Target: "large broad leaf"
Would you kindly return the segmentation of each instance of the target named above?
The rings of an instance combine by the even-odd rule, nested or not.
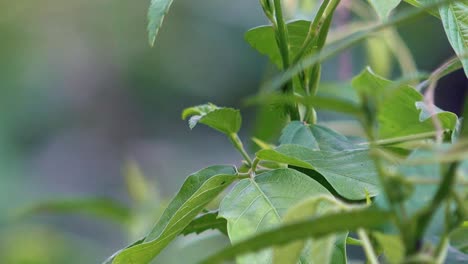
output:
[[[312,125],[297,121],[293,121],[286,126],[283,130],[280,139],[280,144],[295,144],[315,150],[332,151],[340,151],[357,149],[361,148],[351,142],[344,136],[333,130],[323,126],[317,125]]]
[[[169,10],[170,7],[173,1],[174,0],[151,0],[151,3],[148,12],[148,33],[149,41],[151,46],[153,45],[156,39],[157,34],[161,26],[165,16]]]
[[[227,223],[225,219],[218,217],[218,212],[208,212],[200,215],[191,222],[182,232],[183,235],[186,235],[194,233],[199,234],[205,231],[210,230],[217,230],[226,235],[227,235]]]
[[[374,8],[381,19],[387,19],[390,13],[393,9],[397,7],[401,0],[368,0],[373,7]]]
[[[237,243],[230,247],[214,255],[201,263],[204,264],[210,264],[221,263],[225,260],[228,260],[240,255],[261,250],[272,246],[283,245],[295,241],[310,238],[320,238],[329,235],[349,231],[354,231],[360,228],[368,228],[366,229],[376,228],[391,220],[391,214],[385,211],[380,211],[372,209],[365,209],[361,210],[355,210],[324,215],[324,216],[298,222],[278,227]]]
[[[425,104],[423,95],[408,85],[400,86],[375,74],[368,68],[353,79],[352,84],[358,93],[373,96],[378,104],[378,112],[379,138],[384,139],[388,138],[405,136],[434,131],[435,130],[432,118],[433,113],[429,111],[430,107]],[[440,121],[443,129],[454,130],[458,120],[456,115],[450,112],[445,112],[435,107],[436,111],[436,116]]]
[[[182,120],[190,117],[189,122],[189,126],[192,130],[198,123],[204,124],[225,134],[230,134],[238,132],[241,126],[242,121],[241,116],[239,110],[228,108],[218,107],[212,104],[206,104],[185,109],[182,114]]]
[[[117,264],[126,264],[130,263],[137,264],[144,264],[148,263],[154,258],[178,235],[187,227],[190,223],[204,208],[207,204],[215,198],[228,186],[237,179],[235,167],[229,166],[212,166],[198,172],[189,176],[178,193],[173,199],[153,229],[144,240],[138,244],[123,250],[115,255],[110,263]]]
[[[364,149],[337,152],[323,151],[318,151],[297,145],[283,145],[273,150],[262,150],[257,153],[257,157],[263,160],[268,160],[314,170],[321,174],[340,195],[348,199],[355,200],[365,199],[367,195],[374,196],[379,193],[379,187],[377,173],[373,161],[369,155],[369,151]]]
[[[313,196],[321,194],[331,195],[324,187],[304,174],[291,169],[279,169],[260,174],[253,179],[247,179],[240,181],[228,195],[223,200],[220,206],[220,216],[226,219],[228,223],[228,233],[231,240],[234,243],[241,241],[259,232],[263,232],[281,224],[282,219],[288,208],[309,196]],[[257,254],[247,255],[239,258],[237,263],[271,263],[272,258],[272,254],[271,250],[266,250]]]
[[[464,0],[459,1],[453,1],[445,5],[439,6],[439,12],[446,34],[451,45],[462,62],[465,72],[465,74],[468,78],[468,1]]]
[[[245,39],[250,45],[261,53],[269,57],[272,63],[278,66],[277,67],[281,69],[283,65],[279,49],[275,38],[275,34],[274,30],[272,26],[261,26],[252,29],[248,31],[245,35]],[[309,31],[311,21],[298,20],[287,24],[289,40],[290,56],[290,61],[297,55],[305,40]]]
[[[337,240],[335,235],[330,235],[326,237],[318,239],[313,239],[308,241],[304,240],[290,243],[284,246],[278,246],[274,248],[274,264],[296,264],[300,258],[304,263],[334,263],[332,264],[346,263],[345,239],[342,239],[344,235],[340,235],[341,239]],[[338,207],[332,196],[314,196],[303,201],[289,209],[284,218],[283,222],[286,224],[312,218],[333,211],[338,211]],[[335,254],[333,253],[336,251],[340,251]],[[302,257],[301,256],[301,252],[303,252]]]

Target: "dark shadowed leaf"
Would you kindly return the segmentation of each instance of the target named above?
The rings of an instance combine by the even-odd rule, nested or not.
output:
[[[227,221],[223,218],[218,218],[218,212],[210,212],[199,215],[182,231],[182,235],[186,235],[194,233],[199,234],[205,231],[210,230],[217,230],[226,235],[227,235]]]
[[[273,150],[262,150],[257,153],[257,157],[264,160],[274,161],[308,169],[312,169],[321,174],[340,195],[348,199],[355,200],[365,199],[367,195],[374,196],[378,194],[379,190],[379,186],[377,174],[373,161],[369,155],[369,151],[365,149],[336,152],[314,150],[297,145],[283,145]]]

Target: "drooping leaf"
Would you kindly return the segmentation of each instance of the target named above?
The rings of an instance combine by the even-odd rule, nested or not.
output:
[[[397,7],[401,0],[383,0],[385,1],[379,0],[368,0],[373,7],[376,11],[380,18],[384,20],[387,19],[390,13],[393,9]]]
[[[270,61],[280,69],[282,69],[282,61],[279,49],[275,37],[275,33],[272,26],[261,26],[249,30],[245,35],[246,41],[255,49],[261,53],[269,57]],[[290,60],[292,60],[299,52],[308,34],[311,22],[303,20],[297,20],[299,21],[294,21],[287,24],[289,41],[290,55]]]
[[[354,88],[361,94],[365,94],[373,97],[378,105],[377,114],[379,129],[379,138],[382,139],[405,136],[409,135],[435,131],[432,116],[432,112],[429,112],[429,107],[425,104],[423,95],[411,87],[406,85],[402,86],[397,85],[375,74],[368,68],[353,79],[352,83]],[[443,129],[453,131],[456,126],[458,118],[455,114],[435,108],[437,117],[440,121]]]
[[[151,3],[148,12],[148,33],[149,41],[151,46],[153,45],[156,39],[159,29],[161,26],[165,16],[168,12],[173,0],[151,0]]]
[[[218,217],[218,212],[209,212],[200,215],[191,222],[182,232],[183,235],[186,235],[194,233],[199,234],[205,231],[210,230],[217,230],[226,235],[227,235],[227,223],[225,219]]]
[[[353,210],[346,212],[341,212],[329,214],[320,217],[302,221],[291,224],[280,226],[276,228],[259,234],[255,236],[234,244],[231,246],[219,252],[202,262],[202,264],[212,264],[221,263],[225,260],[228,260],[240,255],[261,250],[272,246],[283,245],[293,241],[310,238],[320,238],[332,234],[350,231],[354,231],[359,228],[365,228],[369,229],[376,228],[391,220],[391,214],[385,211],[381,211],[373,209],[363,209],[359,210]]]
[[[176,236],[180,234],[203,209],[211,201],[228,186],[237,179],[235,167],[230,166],[212,166],[195,173],[188,177],[178,193],[172,200],[155,226],[142,243],[128,248],[116,254],[111,263],[116,264],[126,264],[130,263],[137,264],[144,264],[148,263],[160,253]]]
[[[290,169],[278,169],[257,175],[254,179],[245,179],[239,182],[227,196],[223,200],[220,206],[220,216],[226,219],[228,223],[228,233],[231,240],[234,243],[241,241],[257,233],[268,230],[281,224],[283,217],[289,207],[310,196],[322,194],[327,195],[331,195],[325,188],[318,183],[307,176],[297,171]],[[239,258],[237,263],[271,263],[272,255],[271,250],[266,250],[257,254],[247,255]]]
[[[62,199],[57,199],[49,201],[41,201],[26,208],[19,213],[20,217],[28,216],[38,214],[81,214],[88,215],[118,222],[118,223],[127,224],[130,219],[131,215],[130,209],[126,206],[114,200],[103,198],[66,198]]]
[[[315,150],[331,151],[340,151],[358,149],[363,148],[357,146],[348,140],[346,137],[331,129],[320,125],[312,125],[297,121],[293,121],[284,128],[280,140],[280,144],[295,144]]]
[[[239,110],[234,109],[230,108],[226,108],[218,107],[212,104],[206,104],[185,109],[182,114],[182,120],[190,117],[189,122],[189,126],[192,130],[198,123],[204,124],[225,134],[237,133],[240,129],[242,121],[241,116]]]
[[[468,1],[464,0],[459,1],[453,1],[445,5],[439,6],[439,13],[447,36],[449,41],[455,52],[460,59],[463,65],[465,72],[465,74],[468,78]]]
[[[275,264],[296,264],[301,256],[301,252],[305,251],[309,253],[302,257],[308,263],[332,263],[334,264],[343,263],[343,259],[338,257],[347,253],[341,251],[337,254],[333,254],[335,250],[344,250],[344,240],[336,241],[336,235],[330,235],[323,238],[306,241],[305,240],[293,242],[283,246],[274,247],[273,258]],[[283,220],[284,224],[292,223],[321,215],[338,209],[336,204],[333,200],[333,196],[328,197],[324,196],[313,196],[299,203],[288,210]],[[334,242],[342,242],[343,244],[338,246]],[[334,260],[333,256],[337,256]]]
[[[336,152],[314,150],[297,145],[283,145],[273,150],[262,150],[257,153],[257,157],[264,160],[268,160],[314,170],[321,174],[340,195],[348,199],[355,200],[365,199],[367,194],[371,196],[377,195],[379,191],[379,187],[377,173],[372,160],[369,155],[369,151],[365,149]]]

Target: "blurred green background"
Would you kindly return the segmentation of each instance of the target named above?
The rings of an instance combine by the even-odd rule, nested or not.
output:
[[[192,105],[211,102],[224,106],[241,107],[244,119],[242,135],[246,143],[255,129],[256,108],[243,106],[243,100],[257,92],[262,81],[272,75],[267,59],[256,53],[242,38],[247,29],[266,23],[258,2],[249,0],[227,1],[212,0],[176,1],[166,19],[154,48],[149,47],[146,34],[146,12],[150,1],[71,0],[67,1],[49,0],[0,0],[0,263],[99,263],[118,249],[149,230],[167,199],[175,193],[187,175],[209,165],[239,162],[240,158],[223,136],[204,127],[198,127],[191,132],[180,116],[182,109]],[[413,53],[419,70],[431,71],[453,54],[439,21],[426,15],[400,27],[399,31]],[[85,214],[21,214],[27,207],[42,201],[82,198],[95,197],[111,199],[133,210],[131,224],[91,217]],[[191,263],[228,242],[214,231],[201,236],[178,239],[161,257],[157,263]],[[325,63],[322,77],[327,82],[344,81],[363,69],[370,59],[385,66],[388,60],[385,52],[370,57],[365,43]],[[466,89],[466,79],[460,71],[441,81],[438,95],[439,105],[447,110],[458,111]],[[123,165],[129,160],[135,161],[145,176],[145,181],[138,172],[129,178]],[[141,200],[128,191],[129,180],[136,189],[153,186]],[[296,1],[286,1],[291,19],[303,17],[309,12],[298,12],[292,8]],[[385,75],[396,77],[401,75],[396,62],[391,60]],[[356,18],[345,13],[335,21],[337,25]],[[190,249],[182,257],[179,251],[181,247]],[[324,114],[322,120],[336,117]]]

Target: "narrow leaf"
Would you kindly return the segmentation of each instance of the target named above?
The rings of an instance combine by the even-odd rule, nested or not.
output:
[[[151,46],[154,45],[159,29],[161,26],[165,16],[168,12],[173,0],[151,0],[151,3],[148,12],[148,33],[149,41]]]
[[[19,213],[19,217],[30,216],[28,215],[48,213],[49,214],[83,214],[114,221],[123,224],[127,224],[131,217],[131,213],[129,208],[116,201],[105,198],[67,198],[65,199],[56,199],[52,201],[47,201],[39,202],[24,209]]]
[[[115,264],[125,264],[129,263],[138,264],[144,264],[148,263],[154,258],[178,235],[187,227],[190,223],[204,208],[207,204],[215,198],[228,186],[237,179],[235,168],[231,166],[212,166],[190,175],[185,182],[178,193],[172,200],[155,226],[142,243],[129,248],[122,251],[115,256],[112,263]]]

